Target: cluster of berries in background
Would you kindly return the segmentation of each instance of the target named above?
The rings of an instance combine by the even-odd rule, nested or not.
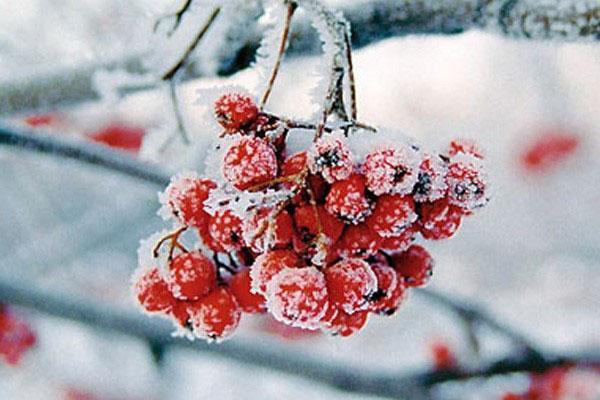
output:
[[[448,239],[456,233],[464,218],[486,204],[488,185],[482,167],[482,154],[472,142],[455,140],[442,154],[427,153],[399,134],[392,136],[345,127],[310,129],[261,111],[250,97],[237,93],[228,93],[215,101],[215,116],[223,131],[217,147],[220,151],[210,169],[219,169],[217,178],[203,178],[193,173],[177,174],[160,197],[163,216],[174,223],[173,231],[153,237],[140,247],[140,265],[134,275],[133,290],[137,301],[146,312],[169,317],[188,335],[211,340],[220,340],[231,336],[238,326],[243,313],[270,313],[277,320],[291,326],[345,336],[353,335],[365,325],[370,314],[391,316],[403,302],[409,289],[425,285],[432,274],[434,262],[426,248],[414,242],[420,237],[427,240]],[[294,129],[301,135],[315,135],[313,142],[301,151],[291,152],[286,140]]]

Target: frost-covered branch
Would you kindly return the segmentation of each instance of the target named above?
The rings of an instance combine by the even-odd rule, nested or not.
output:
[[[600,40],[600,4],[595,0],[355,0],[342,3],[338,8],[350,23],[352,32],[352,46],[356,48],[366,46],[387,38],[411,34],[454,34],[473,29],[479,29],[509,37],[538,40],[596,42]],[[11,82],[0,84],[0,115],[7,115],[39,109],[55,108],[87,100],[99,99],[93,84],[93,73],[102,66],[89,66],[82,69],[58,71],[54,74],[22,82]],[[235,24],[233,28],[236,32],[225,32],[215,64],[217,74],[229,75],[248,66],[263,34],[261,26],[256,22],[260,11],[245,6],[237,19],[247,22]],[[297,18],[290,34],[289,56],[314,54],[320,51],[320,44],[309,18]],[[116,64],[132,73],[139,73],[141,69],[139,59],[135,58]],[[141,85],[127,90],[147,89],[149,85]]]

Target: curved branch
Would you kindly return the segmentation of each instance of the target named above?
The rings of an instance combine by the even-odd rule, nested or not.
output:
[[[343,3],[339,9],[350,23],[352,32],[352,46],[357,49],[388,38],[412,34],[454,34],[473,29],[478,29],[510,37],[539,40],[596,42],[600,40],[600,4],[594,0],[477,0],[443,1],[439,0],[357,0]],[[51,109],[86,100],[99,99],[93,85],[93,74],[100,66],[63,70],[48,76],[44,76],[23,82],[12,82],[0,84],[0,115],[7,115],[41,109]],[[238,31],[224,34],[216,71],[221,75],[228,75],[248,67],[259,44],[262,31],[256,20],[261,11],[244,8],[247,12],[238,19],[247,21],[232,28]],[[320,51],[319,41],[307,17],[297,19],[290,33],[288,56],[314,54]],[[138,57],[120,63],[129,73],[143,72]],[[148,85],[125,89],[129,91],[149,89]]]

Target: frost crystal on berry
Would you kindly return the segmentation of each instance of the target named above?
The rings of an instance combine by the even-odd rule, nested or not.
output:
[[[418,179],[414,188],[414,200],[418,202],[430,201],[434,201],[445,196],[447,188],[445,177],[447,172],[445,163],[438,157],[426,154],[421,162],[418,175]]]
[[[368,301],[370,297],[377,289],[377,279],[368,263],[361,259],[355,258],[351,258],[342,260],[324,270],[325,276],[331,302],[337,307],[349,314],[365,309],[368,305]]]
[[[463,214],[463,210],[459,207],[450,204],[447,198],[444,198],[431,203],[422,203],[419,211],[420,217],[418,222],[419,230],[424,238],[430,240],[438,240],[450,238],[457,232],[461,224]]]
[[[217,284],[215,265],[212,261],[202,254],[198,252],[182,253],[175,257],[171,262],[169,266],[169,275],[167,281],[171,292],[177,299],[184,300],[195,300],[209,293]]]
[[[275,216],[272,209],[265,208],[254,211],[252,216],[244,221],[243,230],[244,240],[247,246],[257,253],[261,253],[271,248],[283,248],[290,244],[294,231],[292,219],[287,211],[281,211]]]
[[[338,335],[344,337],[350,336],[358,332],[366,325],[368,318],[368,311],[358,311],[352,314],[349,314],[339,309],[337,314],[330,323],[326,325],[325,329],[329,331],[333,335]]]
[[[133,293],[140,305],[149,313],[163,313],[171,310],[176,300],[170,291],[167,283],[163,278],[157,267],[147,269],[141,268],[134,277],[133,288]]]
[[[192,172],[188,172],[175,175],[163,193],[159,193],[159,200],[163,206],[159,209],[159,213],[165,220],[174,217],[182,224],[188,226],[201,227],[205,226],[208,221],[209,216],[204,209],[204,203],[212,190],[216,188],[216,183],[207,179],[199,179],[196,173]]]
[[[278,167],[276,154],[273,148],[266,140],[255,137],[242,137],[230,146],[225,155],[222,168],[223,176],[239,190],[244,190],[256,185],[264,183],[276,177]]]
[[[361,222],[370,214],[371,210],[370,205],[365,195],[365,180],[363,176],[359,174],[353,174],[348,179],[334,183],[331,188],[326,198],[325,209],[330,213],[349,223],[356,225]]]
[[[484,206],[488,200],[486,196],[487,184],[487,179],[484,172],[481,160],[469,154],[459,153],[450,160],[446,177],[446,181],[448,186],[448,196],[450,203],[470,211]]]
[[[317,174],[321,174],[324,179],[330,183],[346,179],[350,176],[353,170],[354,158],[343,137],[336,135],[329,135],[319,139],[313,146],[310,153],[309,166],[312,173]]]
[[[261,294],[265,295],[268,282],[280,271],[285,268],[294,268],[299,266],[300,259],[295,252],[288,250],[271,250],[273,251],[268,251],[258,256],[251,267],[250,272],[253,293]]]
[[[365,157],[365,161],[363,165],[363,172],[366,178],[366,183],[369,190],[376,195],[380,195],[388,193],[405,195],[411,193],[417,181],[420,162],[420,154],[414,147],[408,144],[402,143],[392,147],[388,147],[371,152]]]
[[[242,220],[230,210],[219,210],[210,219],[208,228],[208,232],[217,244],[228,251],[239,250],[243,245],[243,237]]]
[[[204,297],[194,302],[190,302],[188,306],[189,319],[192,326],[193,332],[196,337],[211,340],[222,340],[231,336],[239,324],[241,317],[241,311],[235,298],[227,287],[222,286],[217,288]]]
[[[276,319],[289,325],[309,329],[318,329],[322,318],[326,313],[328,306],[328,296],[327,285],[323,273],[313,267],[303,268],[285,268],[276,274],[268,284],[266,293],[268,310]]]
[[[418,226],[417,224],[413,224],[402,231],[401,235],[384,238],[380,245],[381,249],[392,253],[396,252],[400,252],[405,250],[415,241],[417,233],[419,232]]]
[[[336,248],[340,255],[347,256],[351,256],[366,257],[374,255],[381,247],[382,239],[383,238],[365,224],[361,224],[359,225],[348,227],[344,232],[339,242],[337,243]]]
[[[228,132],[235,132],[252,123],[257,118],[259,111],[254,101],[248,96],[237,93],[230,93],[223,95],[216,100],[214,106],[214,113],[217,120]]]
[[[373,212],[367,219],[365,223],[374,231],[383,237],[398,236],[417,219],[417,215],[415,211],[415,205],[411,196],[391,195],[383,195],[377,199],[377,203]]]
[[[459,153],[468,154],[480,159],[483,159],[483,153],[476,143],[469,139],[462,138],[460,139],[455,139],[451,141],[448,147],[448,157],[453,157]]]

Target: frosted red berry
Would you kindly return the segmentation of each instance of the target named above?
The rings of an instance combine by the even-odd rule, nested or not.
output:
[[[368,263],[361,259],[357,258],[347,258],[339,261],[333,265],[326,268],[324,272],[327,283],[330,299],[334,306],[341,309],[350,314],[368,308],[368,301],[370,297],[377,289],[377,279]]]
[[[377,279],[377,289],[370,297],[369,311],[381,315],[392,315],[397,309],[404,298],[406,293],[406,289],[403,278],[391,267],[385,264],[378,263],[370,265]]]
[[[359,224],[361,225],[350,226],[346,229],[336,246],[337,251],[342,255],[347,256],[367,257],[376,253],[381,247],[383,240],[383,238],[365,224]]]
[[[358,332],[366,325],[368,318],[368,311],[358,311],[352,314],[349,314],[340,309],[337,314],[326,329],[333,335],[338,335],[342,337],[348,337]]]
[[[263,313],[266,309],[265,298],[261,295],[251,292],[251,285],[250,270],[246,268],[232,276],[229,285],[230,289],[242,311],[249,313]]]
[[[455,139],[450,142],[448,149],[447,156],[452,157],[460,153],[469,154],[477,158],[482,159],[484,158],[482,151],[476,143],[472,140],[464,138]]]
[[[171,310],[176,301],[169,288],[167,282],[163,278],[158,268],[154,267],[147,270],[138,277],[134,283],[133,288],[133,292],[138,302],[147,312],[154,313],[167,312]]]
[[[290,244],[294,233],[293,221],[288,212],[284,210],[278,213],[276,217],[272,217],[273,209],[263,208],[253,213],[250,218],[246,220],[243,226],[243,234],[246,245],[253,251],[257,253],[262,253],[268,249],[277,248],[284,248]]]
[[[287,250],[270,250],[258,256],[251,267],[250,272],[252,292],[265,295],[267,288],[267,284],[272,278],[272,277],[285,268],[295,268],[300,266],[300,260],[294,251]]]
[[[432,240],[440,240],[452,237],[459,230],[463,216],[463,210],[460,208],[449,203],[446,197],[431,203],[422,203],[419,209],[419,219],[418,223],[419,231],[425,239]]]
[[[198,252],[181,253],[172,259],[169,265],[169,273],[167,281],[170,290],[174,297],[181,300],[195,300],[207,294],[216,287],[217,283],[215,265],[209,258]]]
[[[187,301],[177,300],[174,305],[172,309],[168,313],[176,324],[178,326],[187,328],[189,323],[189,319],[188,306],[190,302]]]
[[[210,235],[219,246],[228,251],[239,250],[243,245],[243,223],[240,217],[230,210],[218,210],[210,219],[208,229]]]
[[[214,113],[217,120],[221,126],[230,132],[235,132],[253,123],[259,114],[259,109],[251,97],[237,93],[230,93],[223,95],[216,100],[214,106]]]
[[[352,174],[354,167],[354,158],[348,146],[342,137],[332,135],[323,137],[316,141],[311,151],[309,159],[309,165],[310,169],[313,174],[320,174],[328,183],[332,183],[338,181],[346,179]]]
[[[398,236],[418,218],[415,209],[415,204],[411,196],[391,195],[383,195],[378,198],[372,213],[366,220],[365,224],[382,237]]]
[[[209,294],[197,301],[189,303],[188,307],[189,319],[194,335],[198,337],[213,340],[222,340],[231,336],[238,326],[241,318],[241,310],[229,288],[221,286],[213,290]]]
[[[433,259],[426,249],[418,245],[413,245],[404,252],[396,254],[392,256],[393,261],[392,265],[398,274],[404,278],[407,287],[419,287],[427,284],[433,273],[434,263]]]
[[[424,156],[419,168],[418,178],[413,190],[413,194],[414,200],[418,202],[434,201],[446,196],[447,186],[445,178],[447,171],[445,162],[440,158],[428,154]]]
[[[266,292],[267,302],[267,308],[276,319],[289,325],[309,329],[317,329],[320,325],[320,321],[327,311],[328,303],[327,285],[323,273],[314,267],[307,267],[303,268],[285,268],[276,274],[268,283]]]
[[[487,180],[480,160],[474,156],[462,153],[460,153],[452,158],[449,163],[446,178],[446,182],[448,186],[448,198],[450,203],[466,210],[470,211],[483,206],[487,203],[486,190],[487,192]]]
[[[161,201],[167,206],[171,214],[177,218],[182,225],[189,226],[193,226],[199,228],[204,227],[207,223],[210,216],[204,209],[204,203],[207,199],[211,191],[217,187],[216,183],[208,179],[199,179],[193,174],[181,174],[174,177],[171,182],[160,196]]]
[[[218,243],[210,234],[209,229],[209,224],[197,230],[200,238],[202,242],[207,249],[211,251],[216,253],[225,252],[225,248]],[[209,220],[210,222],[210,217]]]
[[[381,249],[391,253],[397,252],[401,252],[405,250],[415,241],[418,231],[419,233],[418,224],[413,224],[402,231],[401,235],[385,238],[381,242],[380,247]]]
[[[353,174],[347,179],[340,181],[334,183],[326,197],[325,209],[331,214],[351,224],[357,224],[363,221],[371,212],[370,204],[365,195],[365,180],[363,176],[359,174]]]
[[[411,193],[418,177],[420,158],[418,151],[408,144],[401,144],[394,146],[376,150],[368,154],[365,159],[362,169],[365,176],[368,189],[373,193],[378,196],[386,193],[406,195]]]
[[[320,223],[322,230],[330,243],[334,243],[338,240],[342,233],[344,228],[344,223],[332,215],[328,213],[322,205],[317,206],[316,208],[309,204],[304,204],[294,209],[294,221],[297,230],[305,241],[311,241],[318,235],[318,221]]]
[[[244,136],[235,141],[229,148],[224,157],[222,169],[223,177],[239,190],[244,190],[256,185],[260,185],[273,179],[277,176],[277,171],[278,167],[276,154],[272,146],[264,139],[254,137]]]

